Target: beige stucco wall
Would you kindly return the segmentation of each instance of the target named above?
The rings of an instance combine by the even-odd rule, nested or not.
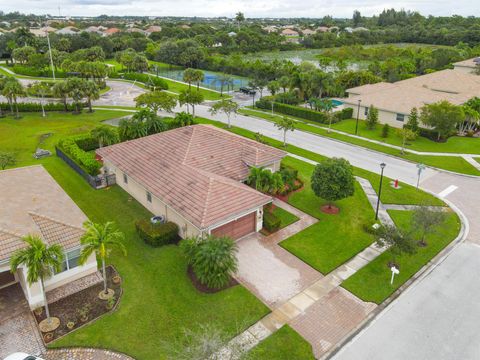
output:
[[[127,175],[128,179],[128,183],[125,183],[123,177],[123,172],[105,160],[105,164],[111,173],[115,173],[117,184],[121,187],[140,203],[154,215],[163,215],[169,221],[176,223],[179,227],[179,234],[182,238],[191,237],[196,237],[201,235],[201,231],[172,208],[157,197],[152,194],[152,201],[151,203],[147,201],[147,191],[143,186]]]
[[[396,120],[397,113],[384,110],[378,109],[379,115],[379,123],[382,124],[388,123],[391,127],[402,128],[404,124],[408,121],[408,114],[404,114],[404,121],[402,122]],[[353,109],[353,114],[352,116],[355,120],[357,117],[357,112],[358,106],[353,106],[355,105],[345,103],[344,106],[349,107]],[[365,114],[365,106],[360,106],[360,110],[359,119],[366,120],[367,116]]]

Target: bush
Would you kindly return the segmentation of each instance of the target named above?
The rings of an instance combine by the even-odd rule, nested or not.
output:
[[[353,116],[353,108],[343,108],[341,111],[335,112],[335,116],[336,114],[339,118],[341,120],[351,119]]]
[[[424,128],[419,128],[419,135],[423,137],[425,137],[431,140],[436,142],[439,141],[438,138],[438,133],[436,130]],[[456,135],[456,131],[455,131],[445,136],[447,137],[442,137],[440,140],[440,142],[444,142],[445,141],[450,137]]]
[[[40,103],[22,103],[18,102],[17,104],[19,112],[42,112],[42,107]],[[64,111],[64,105],[59,103],[45,103],[44,106],[45,111]],[[3,111],[9,111],[11,106],[7,103],[0,103],[0,106]],[[68,110],[73,110],[74,108],[73,104],[68,104],[67,107]]]
[[[143,219],[137,221],[135,225],[138,234],[143,241],[148,244],[155,247],[163,246],[164,245],[177,243],[179,239],[179,230],[178,225],[172,222],[152,224],[149,220]]]
[[[382,128],[381,138],[382,137],[383,138],[387,138],[389,134],[390,128],[389,124],[386,123]]]
[[[100,169],[102,165],[100,162],[95,159],[95,155],[84,150],[76,142],[85,143],[88,141],[84,138],[90,138],[90,135],[81,135],[79,136],[74,136],[61,139],[58,144],[59,148],[75,162],[81,167],[89,174],[93,176],[98,175]]]
[[[272,233],[276,231],[280,228],[281,224],[281,219],[274,214],[274,213],[267,210],[265,212],[264,210],[263,222],[263,226],[268,232]]]
[[[298,105],[301,101],[298,97],[294,92],[287,92],[285,93],[280,93],[276,95],[275,96],[275,101],[280,103],[294,105]]]
[[[298,106],[291,105],[274,102],[274,111],[287,115],[293,116],[304,119],[324,124],[327,124],[329,121],[327,116],[325,113],[321,112]],[[267,100],[262,99],[256,102],[256,107],[263,109],[271,110],[271,102]],[[334,116],[331,123],[335,123],[340,120]]]
[[[200,283],[214,289],[219,289],[229,284],[232,275],[236,272],[238,266],[238,261],[235,255],[237,251],[237,245],[230,237],[221,237],[217,238],[213,236],[209,236],[205,238],[190,238],[181,241],[180,245],[185,254],[188,264],[192,267],[194,272]]]
[[[137,81],[138,81],[145,84],[145,85],[154,86],[158,89],[164,90],[168,90],[168,84],[164,79],[156,77],[157,76],[140,73],[132,72],[128,72],[123,74],[123,78],[128,80]]]
[[[12,71],[16,73],[17,74],[28,76],[37,77],[51,77],[52,73],[50,68],[36,68],[29,66],[28,66],[16,64],[12,67]],[[55,71],[55,76],[58,78],[62,78],[66,77],[66,73],[62,71],[58,70]]]

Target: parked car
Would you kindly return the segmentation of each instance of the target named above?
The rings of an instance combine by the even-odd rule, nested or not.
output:
[[[44,360],[41,358],[36,356],[21,352],[17,352],[7,356],[4,360]]]

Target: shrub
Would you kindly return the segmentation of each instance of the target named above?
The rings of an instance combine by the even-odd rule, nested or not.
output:
[[[82,135],[78,136],[74,136],[61,139],[58,144],[59,148],[75,162],[81,167],[89,174],[93,176],[98,175],[100,169],[102,165],[100,162],[95,159],[95,155],[84,150],[76,143],[78,142],[86,142],[85,138],[90,138],[90,135]]]
[[[382,130],[381,137],[383,138],[387,138],[389,134],[390,128],[389,124],[384,124],[383,128],[382,126]]]
[[[325,124],[329,122],[327,115],[325,113],[321,112],[298,106],[291,105],[274,102],[274,111],[287,115],[293,116],[304,119],[320,123]],[[269,110],[271,109],[271,102],[263,99],[256,102],[256,107]],[[334,117],[331,123],[335,123],[339,121],[339,118]]]
[[[268,232],[272,233],[276,231],[280,228],[281,224],[281,219],[274,214],[274,213],[267,210],[265,212],[264,210],[263,221],[263,226]]]
[[[294,105],[298,105],[301,101],[298,97],[294,92],[287,92],[285,93],[280,93],[276,95],[275,96],[275,101],[280,103]]]
[[[16,73],[17,74],[28,76],[39,77],[51,77],[52,73],[50,68],[38,68],[22,65],[16,64],[12,67],[12,71]],[[58,78],[62,78],[66,77],[66,73],[62,71],[58,70],[55,71],[55,76]]]
[[[235,255],[237,251],[237,245],[230,237],[220,237],[218,238],[211,236],[204,238],[191,238],[180,241],[180,245],[185,254],[188,264],[191,265],[196,276],[200,282],[210,288],[220,289],[228,284],[232,275],[235,273],[238,267],[238,261]]]
[[[143,219],[137,221],[135,225],[138,234],[142,239],[146,243],[152,246],[157,247],[169,244],[173,244],[178,242],[179,238],[179,230],[178,225],[172,222],[152,224],[150,221],[151,220]]]
[[[19,112],[42,112],[42,107],[40,103],[22,103],[18,102],[17,104]],[[64,105],[59,103],[45,103],[44,106],[45,111],[64,111]],[[9,111],[11,106],[7,103],[0,103],[0,106],[3,111]],[[68,103],[67,108],[69,110],[73,110],[74,106]]]
[[[144,85],[154,86],[158,89],[164,90],[168,90],[168,84],[164,79],[156,77],[157,76],[140,73],[132,72],[126,72],[128,73],[124,73],[123,78],[129,80],[136,81],[146,84]]]
[[[345,108],[340,111],[341,115],[342,114],[341,118],[344,119],[351,119],[353,116],[353,108]]]

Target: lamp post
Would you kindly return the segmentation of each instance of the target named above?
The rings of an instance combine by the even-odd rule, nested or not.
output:
[[[56,79],[55,74],[55,72],[53,60],[52,51],[49,37],[48,28],[45,28],[45,31],[47,39],[48,48],[49,52],[49,56],[50,60],[51,68],[53,79],[54,80]]]
[[[417,191],[419,187],[419,183],[422,171],[427,167],[425,165],[420,163],[421,164],[417,164],[418,174],[417,183],[417,187],[416,185]]]
[[[357,111],[356,124],[355,131],[355,135],[357,135],[358,131],[359,116],[361,100],[360,98],[358,101]]]
[[[381,194],[383,178],[384,169],[386,166],[385,162],[380,164],[381,170],[381,174],[379,187],[377,203],[376,207],[375,220],[378,220],[379,205],[380,203]]]

